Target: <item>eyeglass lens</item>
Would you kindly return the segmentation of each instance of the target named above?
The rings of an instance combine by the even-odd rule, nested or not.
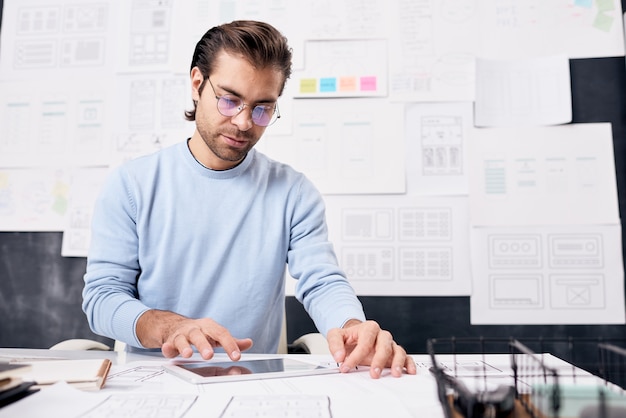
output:
[[[223,116],[234,116],[242,110],[244,105],[240,98],[235,97],[235,96],[225,95],[218,98],[218,109]],[[275,111],[275,106],[263,105],[256,105],[251,112],[251,116],[254,123],[259,126],[267,126],[273,122]]]

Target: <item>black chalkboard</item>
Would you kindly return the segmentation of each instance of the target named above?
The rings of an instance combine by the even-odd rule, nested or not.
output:
[[[65,339],[78,338],[88,338],[97,340],[112,346],[112,340],[97,336],[90,331],[86,318],[81,308],[83,280],[86,264],[86,258],[77,258],[61,257],[62,234],[58,232],[0,232],[0,319],[0,347],[47,348]]]

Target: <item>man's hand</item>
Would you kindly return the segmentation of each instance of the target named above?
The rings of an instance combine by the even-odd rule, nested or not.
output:
[[[341,363],[340,371],[344,373],[349,371],[358,365],[369,365],[371,378],[380,378],[383,368],[390,367],[392,376],[401,377],[404,368],[408,374],[416,374],[416,365],[412,358],[407,355],[404,349],[395,342],[389,332],[381,329],[377,322],[371,321],[362,322],[350,319],[342,329],[336,328],[329,331],[327,338],[330,350],[336,362]]]
[[[241,353],[254,345],[251,339],[235,339],[228,330],[209,318],[191,319],[168,311],[150,310],[141,315],[137,323],[137,335],[144,348],[161,348],[163,355],[169,359],[179,355],[186,359],[193,355],[192,345],[196,347],[203,359],[211,359],[214,354],[214,347],[223,347],[230,359],[237,362],[241,357]]]

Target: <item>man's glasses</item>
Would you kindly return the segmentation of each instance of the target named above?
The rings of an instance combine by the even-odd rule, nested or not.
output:
[[[217,108],[220,114],[227,117],[234,117],[244,110],[243,109],[249,105],[245,103],[237,96],[230,94],[225,94],[221,96],[217,95],[213,86],[208,76],[204,77],[209,82],[217,100]],[[276,121],[280,116],[277,103],[272,104],[259,104],[255,105],[251,112],[251,117],[254,124],[261,127],[265,127],[270,125]]]

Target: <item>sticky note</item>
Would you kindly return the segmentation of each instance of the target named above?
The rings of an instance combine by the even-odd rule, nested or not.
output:
[[[339,80],[339,91],[346,92],[352,91],[356,91],[357,89],[357,78],[353,76],[351,77],[340,77]]]
[[[300,79],[300,93],[316,93],[317,91],[317,80],[313,78],[308,78],[304,79]]]
[[[374,76],[366,76],[360,78],[360,87],[361,91],[376,91],[377,89],[377,78]]]
[[[320,92],[336,92],[337,90],[337,79],[334,77],[328,77],[324,78],[320,78]]]
[[[593,27],[606,32],[610,32],[614,21],[614,18],[603,13],[598,13],[593,23]]]
[[[596,4],[599,12],[615,11],[616,7],[614,3],[614,0],[596,0]]]

